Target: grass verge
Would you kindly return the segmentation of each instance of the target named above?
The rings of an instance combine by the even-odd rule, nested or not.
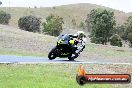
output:
[[[124,57],[131,58],[132,56],[132,51],[127,50],[122,47],[118,48],[120,47],[116,47],[112,46],[114,47],[110,46],[112,47],[108,46],[99,45],[88,43],[90,44],[87,44],[85,49],[84,50],[82,54],[86,55],[89,54],[87,55],[92,55],[96,54],[102,57],[106,57],[106,56],[111,58],[115,57],[113,58],[120,57]],[[25,56],[38,56],[42,57],[45,56],[43,57],[47,56],[48,52],[44,52],[30,51],[20,50],[12,49],[4,48],[0,48],[0,55],[10,55]],[[130,49],[129,47],[128,49]]]
[[[23,56],[33,56],[42,57],[46,57],[48,55],[46,53],[34,52],[27,51],[21,50],[16,50],[3,48],[0,48],[0,55],[10,55]]]
[[[113,88],[112,85],[108,84],[89,84],[82,86],[78,85],[76,82],[76,76],[77,66],[79,65],[75,64],[0,64],[0,69],[1,67],[0,74],[0,87],[3,88],[36,88]]]

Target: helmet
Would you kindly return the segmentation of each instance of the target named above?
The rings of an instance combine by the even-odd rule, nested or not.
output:
[[[83,31],[78,31],[77,34],[78,38],[81,39],[84,37],[85,37],[85,35]]]

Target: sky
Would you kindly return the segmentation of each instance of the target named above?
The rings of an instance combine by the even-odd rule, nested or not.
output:
[[[81,3],[88,3],[95,4],[108,7],[122,11],[127,12],[132,12],[132,0],[0,0],[3,3],[0,7],[35,7],[33,6],[42,7],[50,7],[62,5],[72,4]]]

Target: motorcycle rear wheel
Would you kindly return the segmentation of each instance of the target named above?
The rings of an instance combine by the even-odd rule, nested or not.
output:
[[[70,61],[74,61],[74,59],[78,57],[78,54],[77,53],[73,54],[76,56],[72,56],[72,54],[68,56],[68,58]]]

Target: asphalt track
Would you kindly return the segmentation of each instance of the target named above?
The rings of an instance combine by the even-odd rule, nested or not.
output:
[[[118,63],[108,62],[96,61],[98,60],[94,61],[95,60],[91,61],[93,60],[89,61],[79,60],[78,59],[73,61],[70,61],[66,58],[57,58],[53,60],[50,60],[46,57],[41,57],[27,56],[22,56],[8,55],[0,55],[0,63],[19,63],[24,64],[28,63],[32,64],[39,63],[87,63],[102,64],[132,64],[130,63]]]
[[[77,60],[73,61],[70,61],[66,58],[57,58],[53,60],[50,60],[46,57],[41,57],[27,56],[22,56],[8,55],[0,55],[0,63],[50,63],[61,62],[59,63],[63,62],[61,63],[66,62],[84,62],[82,61],[75,61]]]

